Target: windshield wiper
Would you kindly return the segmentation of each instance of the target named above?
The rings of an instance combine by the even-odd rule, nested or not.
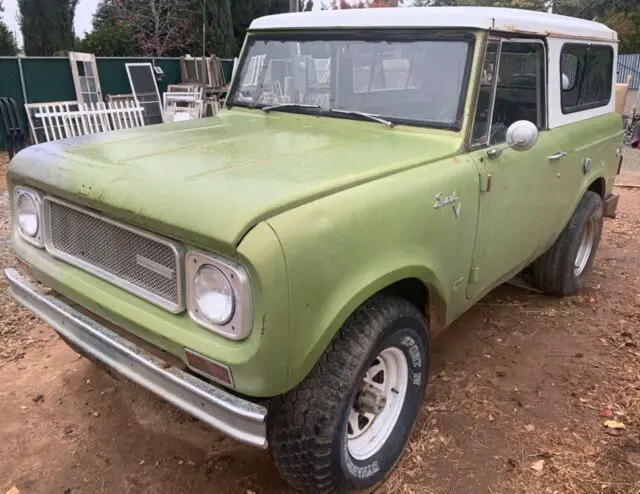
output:
[[[317,109],[321,109],[321,106],[317,104],[313,104],[291,103],[279,103],[281,104],[276,104],[268,106],[262,107],[262,111],[267,112],[277,109],[284,108],[300,108]]]
[[[393,127],[394,123],[381,117],[381,116],[355,110],[330,109],[331,112],[336,113],[358,116],[370,119],[370,120],[378,122],[386,125],[389,127]]]

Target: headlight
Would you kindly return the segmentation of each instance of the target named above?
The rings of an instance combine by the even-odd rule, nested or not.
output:
[[[233,316],[235,303],[234,298],[234,293],[228,280],[220,270],[214,266],[205,264],[198,269],[193,282],[196,305],[196,310],[213,323],[219,325],[228,323]]]
[[[252,318],[252,295],[248,276],[243,268],[227,260],[218,258],[208,254],[192,251],[185,255],[187,292],[187,307],[190,316],[197,324],[231,339],[238,340],[246,338],[251,330]]]
[[[18,231],[25,240],[39,247],[43,247],[42,239],[41,210],[41,198],[37,191],[21,187],[16,187],[14,191],[14,201],[15,215],[14,219]]]

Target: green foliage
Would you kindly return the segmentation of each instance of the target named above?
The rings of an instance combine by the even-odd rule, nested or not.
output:
[[[91,32],[86,34],[84,38],[78,41],[76,47],[77,51],[95,54],[97,56],[140,56],[139,46],[135,38],[135,34],[131,28],[124,23],[120,23],[108,24],[106,23],[95,27]]]
[[[189,52],[194,56],[199,56],[203,55],[202,36],[203,14],[203,1],[205,5],[204,12],[204,22],[206,26],[205,46],[204,50],[207,56],[214,54],[220,57],[234,57],[238,51],[235,37],[234,36],[234,27],[232,19],[231,0],[193,0],[191,10],[193,18],[193,28],[198,34],[193,42],[189,44]]]
[[[437,6],[466,5],[475,5],[499,7],[520,8],[532,10],[545,11],[551,8],[553,13],[597,21],[605,24],[617,31],[620,39],[620,52],[625,53],[640,52],[640,4],[637,0],[633,1],[625,0],[414,0],[414,5],[419,2]]]
[[[231,5],[231,11],[233,23],[233,31],[235,39],[236,50],[236,54],[240,49],[244,41],[246,31],[253,19],[270,14],[289,12],[289,0],[232,0]],[[310,10],[313,6],[313,0],[298,0],[299,10]]]
[[[298,11],[302,12],[305,11],[312,11],[313,9],[314,1],[312,0],[298,0]]]
[[[246,30],[253,19],[266,15],[289,11],[289,0],[171,0],[174,5],[184,3],[185,7],[178,19],[167,17],[165,29],[181,32],[180,36],[167,43],[161,54],[180,56],[188,52],[195,56],[201,55],[203,51],[202,28],[204,20],[206,27],[205,47],[207,56],[213,54],[223,57],[237,56],[244,41]],[[406,0],[350,0],[315,0],[321,7],[366,7],[393,6],[399,4],[419,6],[442,5],[476,5],[517,8],[545,11],[550,7],[557,13],[601,21],[618,31],[621,41],[620,52],[640,52],[640,3],[626,0]],[[149,48],[144,42],[141,32],[145,26],[143,21],[149,16],[143,13],[149,8],[150,0],[102,0],[94,16],[93,29],[79,44],[79,49],[105,56],[128,56],[160,53]],[[21,5],[39,3],[48,5],[64,3],[73,5],[77,0],[19,0]],[[297,0],[299,10],[312,10],[314,0]],[[137,15],[124,16],[123,11],[129,12]],[[203,1],[205,5],[205,18],[203,19]]]
[[[56,53],[73,49],[75,40],[74,29],[74,17],[78,0],[18,0],[20,15],[20,21],[24,42],[24,47],[26,55],[45,56],[50,56]]]
[[[18,54],[18,47],[15,39],[13,35],[10,31],[7,26],[4,22],[0,20],[0,56],[14,56]]]
[[[640,5],[636,4],[633,9],[628,11],[624,10],[616,10],[612,8],[605,12],[602,21],[612,29],[617,31],[620,41],[619,49],[620,53],[640,53]]]
[[[0,56],[13,56],[17,54],[19,50],[15,39],[13,35],[10,31],[7,26],[0,17]],[[4,8],[2,0],[0,0],[0,14],[4,12]]]

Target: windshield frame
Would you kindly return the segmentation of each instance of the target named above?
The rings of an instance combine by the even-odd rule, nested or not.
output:
[[[469,94],[475,49],[478,42],[477,33],[472,30],[437,28],[412,28],[400,29],[378,28],[369,28],[358,31],[351,29],[338,30],[334,29],[262,30],[249,32],[242,51],[231,87],[225,100],[225,107],[231,110],[234,106],[252,109],[260,109],[271,105],[267,103],[253,103],[233,100],[240,88],[240,75],[246,64],[252,44],[259,41],[359,41],[382,42],[455,41],[467,43],[467,53],[455,121],[450,123],[446,122],[419,120],[382,115],[378,115],[396,125],[405,125],[414,127],[449,130],[458,132],[462,130],[466,101]],[[371,121],[360,116],[333,112],[329,109],[325,110],[312,108],[308,109],[296,107],[281,107],[276,111],[352,120]],[[331,66],[332,82],[335,78],[335,61],[332,56]],[[332,94],[336,85],[332,84]]]

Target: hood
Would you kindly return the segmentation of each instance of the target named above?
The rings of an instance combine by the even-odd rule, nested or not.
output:
[[[428,133],[412,129],[388,128],[377,123],[276,112],[268,113],[236,109],[222,111],[218,116],[201,120],[150,126],[138,129],[86,136],[29,147],[15,157],[8,172],[10,181],[30,184],[58,197],[96,209],[108,215],[180,240],[211,248],[235,247],[246,233],[260,221],[290,208],[365,182],[421,164],[455,154],[461,146],[461,138],[445,132]]]

